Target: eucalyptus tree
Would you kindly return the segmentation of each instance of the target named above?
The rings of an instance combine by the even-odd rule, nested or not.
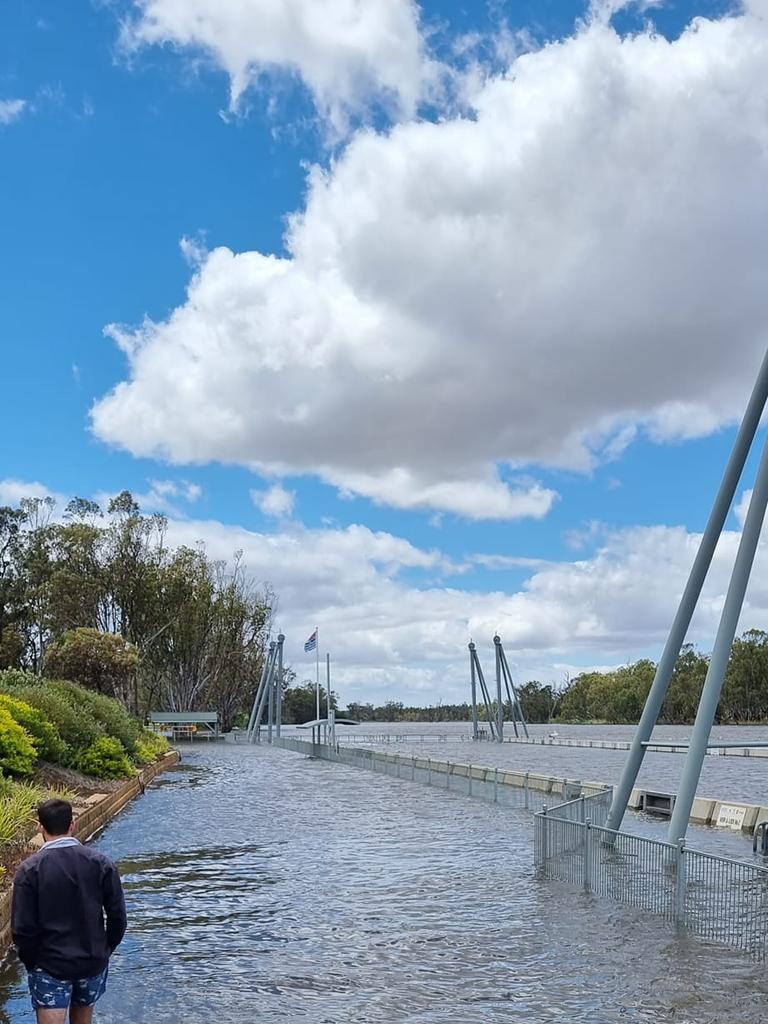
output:
[[[23,511],[3,505],[0,509],[0,666],[13,665],[23,646],[19,627],[26,615],[25,593],[26,583],[21,569],[19,556],[25,515]]]

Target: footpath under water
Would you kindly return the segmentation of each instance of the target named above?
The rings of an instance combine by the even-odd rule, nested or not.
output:
[[[535,882],[532,870],[532,819],[526,814],[407,782],[262,747],[218,745],[185,753],[183,765],[164,776],[110,825],[97,844],[118,863],[126,886],[130,923],[128,936],[113,961],[109,991],[96,1016],[104,1024],[174,1022],[246,1024],[308,1021],[312,1024],[487,1024],[495,1022],[671,1022],[693,1024],[754,1021],[768,998],[768,971],[742,956],[683,937],[654,918],[557,886]],[[33,1022],[23,975],[10,957],[0,973],[0,1022]]]

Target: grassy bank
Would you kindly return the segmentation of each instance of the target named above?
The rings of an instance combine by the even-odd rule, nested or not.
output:
[[[6,882],[36,829],[36,805],[43,800],[56,796],[70,800],[76,808],[83,807],[89,793],[109,790],[164,755],[169,748],[166,740],[147,730],[117,701],[69,682],[44,679],[16,670],[0,670],[0,886]]]

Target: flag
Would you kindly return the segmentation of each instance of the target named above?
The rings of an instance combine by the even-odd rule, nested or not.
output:
[[[304,649],[305,653],[309,653],[317,649],[317,628],[311,635],[304,645]]]

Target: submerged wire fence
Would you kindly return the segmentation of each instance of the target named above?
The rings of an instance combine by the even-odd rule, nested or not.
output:
[[[538,877],[579,886],[598,896],[647,911],[686,928],[691,934],[744,951],[759,961],[766,960],[768,929],[768,868],[688,849],[683,841],[676,845],[603,827],[607,816],[606,798],[600,795],[566,802],[535,814],[534,853]]]

